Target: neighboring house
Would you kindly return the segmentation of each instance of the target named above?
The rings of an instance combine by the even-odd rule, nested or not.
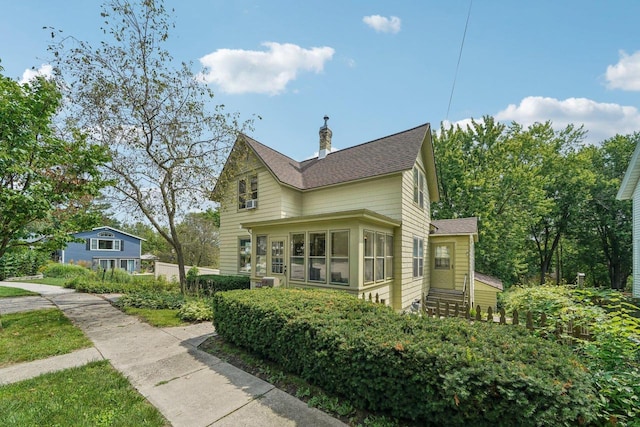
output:
[[[632,200],[633,223],[632,227],[633,251],[632,274],[633,284],[633,298],[640,298],[640,187],[639,183],[640,179],[640,143],[635,149],[617,195],[617,199],[622,200]]]
[[[82,242],[70,242],[62,252],[60,259],[60,263],[85,263],[95,269],[112,269],[119,268],[131,272],[140,272],[141,258],[141,238],[108,226],[102,226],[94,229],[72,234],[77,239],[82,239]]]
[[[467,292],[467,302],[473,303],[473,245],[477,237],[476,219],[431,221],[430,203],[439,197],[430,125],[426,124],[363,144],[331,152],[332,131],[328,127],[326,122],[320,129],[319,156],[299,163],[245,135],[239,135],[214,191],[214,197],[220,204],[220,274],[244,274],[249,276],[254,287],[268,277],[281,286],[340,289],[361,297],[372,294],[397,309],[404,309],[435,286],[457,293]]]

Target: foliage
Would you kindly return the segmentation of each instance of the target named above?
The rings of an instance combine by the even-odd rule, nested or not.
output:
[[[196,299],[194,300],[188,300],[184,302],[178,311],[178,317],[182,320],[188,322],[199,322],[212,320],[213,316],[212,306],[210,301],[201,299]]]
[[[91,341],[63,315],[59,309],[47,309],[18,313],[6,314],[2,316],[2,328],[0,328],[0,367],[16,363],[35,360],[57,355],[69,353],[75,350],[91,346]]]
[[[13,426],[110,426],[114,427],[139,426],[164,426],[168,425],[162,414],[131,386],[128,380],[119,373],[106,361],[90,362],[84,366],[47,374],[28,380],[0,387],[0,405],[2,409],[2,425],[6,427]]]
[[[219,237],[218,233],[219,221],[219,212],[209,209],[203,212],[191,212],[186,215],[178,225],[179,232],[183,239],[183,246],[185,258],[186,265],[217,267],[219,254]]]
[[[195,208],[201,209],[207,200],[225,159],[238,133],[251,126],[251,122],[239,123],[238,114],[227,114],[221,104],[209,111],[208,104],[214,93],[195,76],[190,63],[181,63],[177,68],[166,46],[173,23],[161,0],[147,1],[110,0],[104,3],[102,9],[104,38],[98,46],[64,37],[59,44],[50,46],[55,55],[57,69],[65,73],[65,80],[70,82],[71,96],[77,108],[69,112],[81,127],[94,130],[92,136],[110,150],[109,176],[116,181],[110,196],[116,208],[148,221],[169,244],[175,253],[181,286],[185,285],[185,242],[178,229],[178,220]]]
[[[576,349],[591,371],[600,398],[598,402],[598,412],[602,424],[633,425],[632,420],[637,419],[640,415],[640,309],[629,302],[620,292],[607,289],[597,289],[589,288],[577,289],[564,286],[544,286],[540,287],[514,287],[504,294],[503,303],[507,311],[527,309],[540,313],[544,312],[552,323],[556,321],[566,322],[570,320],[588,326],[592,337],[590,341],[579,342]]]
[[[3,280],[9,277],[16,277],[36,275],[40,266],[44,264],[49,258],[49,254],[44,251],[32,250],[25,248],[14,248],[6,252],[0,259],[0,280]]]
[[[79,265],[65,264],[50,262],[45,265],[41,270],[44,277],[61,278],[73,278],[79,276],[87,276],[91,274],[91,270]]]
[[[214,297],[214,324],[218,333],[226,340],[250,349],[274,361],[331,392],[347,396],[355,406],[432,424],[479,425],[493,422],[508,425],[565,425],[588,422],[594,418],[595,397],[590,380],[582,365],[567,348],[531,335],[525,328],[471,323],[460,319],[434,319],[396,314],[388,307],[363,301],[343,293],[286,289],[262,289],[251,291],[218,292]]]
[[[216,292],[221,291],[244,289],[250,289],[250,278],[246,276],[214,275],[200,275],[198,276],[189,278],[187,285],[187,289],[189,293],[206,297],[213,296]]]
[[[39,77],[22,85],[0,74],[0,259],[10,247],[45,247],[52,250],[59,248],[72,239],[69,232],[95,225],[96,216],[92,210],[87,208],[90,201],[106,183],[102,180],[99,168],[107,159],[106,150],[99,146],[88,142],[86,136],[75,130],[63,138],[52,123],[62,104],[62,96],[55,81]]]
[[[432,217],[437,218],[453,218],[475,216],[479,217],[479,240],[476,246],[476,269],[501,278],[507,286],[535,276],[541,285],[555,269],[556,282],[573,282],[578,272],[586,273],[587,282],[622,289],[631,270],[631,203],[615,199],[633,150],[640,140],[640,133],[610,138],[597,146],[581,145],[584,130],[570,125],[555,132],[550,122],[536,123],[526,128],[516,123],[505,125],[496,122],[493,117],[486,116],[480,121],[473,121],[465,127],[452,126],[434,135],[434,154],[438,164],[440,200],[432,204]]]
[[[183,295],[178,292],[138,291],[136,292],[130,292],[120,297],[114,304],[114,305],[121,308],[130,307],[152,309],[179,309],[183,304],[185,300]]]
[[[178,288],[176,283],[168,282],[162,278],[150,280],[148,277],[131,275],[125,272],[111,274],[111,270],[99,274],[92,271],[88,276],[78,276],[71,279],[65,283],[65,287],[75,289],[80,292],[93,293],[124,293],[150,291],[156,292],[169,291],[175,292]],[[112,277],[118,281],[111,281]]]

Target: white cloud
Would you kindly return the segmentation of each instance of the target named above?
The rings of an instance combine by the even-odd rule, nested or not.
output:
[[[554,129],[560,130],[571,124],[578,126],[584,125],[584,129],[588,131],[584,138],[586,143],[596,144],[617,134],[626,135],[640,130],[640,113],[636,107],[626,106],[610,103],[601,103],[585,98],[570,98],[563,100],[546,97],[532,97],[525,97],[518,106],[513,104],[494,115],[495,119],[504,123],[516,122],[526,127],[536,122],[542,122],[551,121]],[[453,123],[453,125],[459,125],[463,128],[472,121],[468,118]],[[444,127],[448,128],[451,123],[444,122]]]
[[[20,85],[26,83],[38,76],[43,76],[47,78],[52,77],[53,73],[53,67],[49,64],[44,64],[36,70],[32,69],[26,69],[23,73],[22,77],[20,81]]]
[[[399,32],[401,28],[401,19],[395,16],[392,16],[389,18],[378,15],[372,15],[363,17],[363,22],[367,25],[372,28],[377,32],[394,33],[394,34]]]
[[[620,53],[620,59],[617,64],[608,66],[606,73],[607,87],[611,89],[620,89],[630,91],[640,91],[640,50],[631,55],[626,54],[626,52],[622,51]]]
[[[282,44],[274,42],[266,42],[261,44],[269,49],[265,51],[258,51],[234,49],[220,49],[201,58],[200,61],[207,70],[198,76],[201,81],[218,85],[222,91],[235,94],[248,93],[263,93],[273,95],[281,94],[285,89],[288,83],[296,79],[299,72],[308,71],[319,73],[323,71],[325,62],[332,59],[335,49],[328,47],[314,47],[308,50],[291,43]]]

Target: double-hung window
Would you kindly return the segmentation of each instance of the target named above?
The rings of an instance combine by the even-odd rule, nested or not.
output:
[[[262,235],[256,237],[256,276],[265,276],[267,269],[267,236]]]
[[[393,236],[390,234],[365,230],[364,233],[364,283],[384,281],[393,277]]]
[[[251,238],[239,238],[239,266],[238,270],[240,274],[241,273],[247,274],[251,272]]]
[[[413,237],[413,277],[422,277],[424,273],[424,240],[419,237]]]
[[[425,176],[423,172],[416,166],[414,166],[413,171],[414,198],[414,203],[419,204],[420,208],[424,208],[425,198],[425,193],[424,195],[425,187]]]
[[[331,231],[331,250],[330,269],[331,271],[330,282],[334,284],[349,284],[349,231]]]
[[[296,233],[291,235],[291,245],[290,268],[290,278],[293,280],[305,281],[305,233]]]
[[[258,195],[258,179],[257,174],[251,174],[246,176],[242,177],[238,180],[238,209],[245,209],[256,206]]]
[[[313,232],[309,234],[309,281],[314,281],[326,283],[326,233],[324,232],[319,233]]]

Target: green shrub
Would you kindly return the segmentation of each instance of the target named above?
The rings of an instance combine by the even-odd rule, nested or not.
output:
[[[49,258],[49,254],[43,251],[24,249],[16,249],[6,253],[0,258],[0,280],[3,280],[9,277],[16,277],[36,275],[40,267],[47,262]]]
[[[162,291],[175,292],[180,290],[176,283],[168,282],[165,278],[151,279],[145,276],[140,276],[130,275],[126,273],[129,278],[120,280],[122,275],[118,272],[115,276],[119,281],[102,280],[102,272],[98,273],[92,271],[86,276],[80,276],[73,278],[65,283],[65,287],[75,289],[80,292],[93,293],[128,293],[145,291],[164,292]],[[109,279],[110,275],[107,272],[104,279]]]
[[[115,305],[121,308],[132,307],[136,308],[157,309],[178,309],[184,304],[184,296],[177,292],[157,291],[152,291],[138,290],[140,291],[131,292],[121,296],[116,302]]]
[[[199,322],[212,320],[213,316],[212,307],[210,301],[199,299],[184,301],[178,312],[178,316],[181,320],[189,322]]]
[[[605,425],[610,423],[621,426],[634,425],[634,420],[640,418],[640,321],[638,317],[640,310],[621,293],[612,289],[576,288],[555,285],[524,288],[520,287],[512,288],[504,294],[503,299],[507,312],[516,309],[520,311],[529,309],[535,312],[547,314],[550,325],[558,321],[565,324],[570,319],[576,324],[588,326],[591,336],[590,341],[579,341],[574,348],[575,352],[581,355],[593,376],[599,398],[598,402],[599,424]]]
[[[204,275],[196,276],[187,274],[187,291],[192,294],[208,297],[213,296],[216,292],[221,291],[244,289],[250,289],[250,278],[247,276],[210,275]]]
[[[387,307],[360,300],[344,293],[287,289],[262,289],[251,291],[235,291],[218,293],[213,297],[214,323],[217,333],[227,340],[277,362],[298,375],[330,391],[346,396],[358,407],[434,425],[572,425],[594,420],[595,396],[591,381],[584,366],[571,354],[570,349],[532,335],[523,327],[492,325],[479,322],[472,324],[462,319],[434,319],[397,314]]]
[[[47,263],[41,270],[44,277],[59,278],[64,278],[85,277],[91,274],[91,270],[88,269],[79,265],[70,264],[52,263]]]

